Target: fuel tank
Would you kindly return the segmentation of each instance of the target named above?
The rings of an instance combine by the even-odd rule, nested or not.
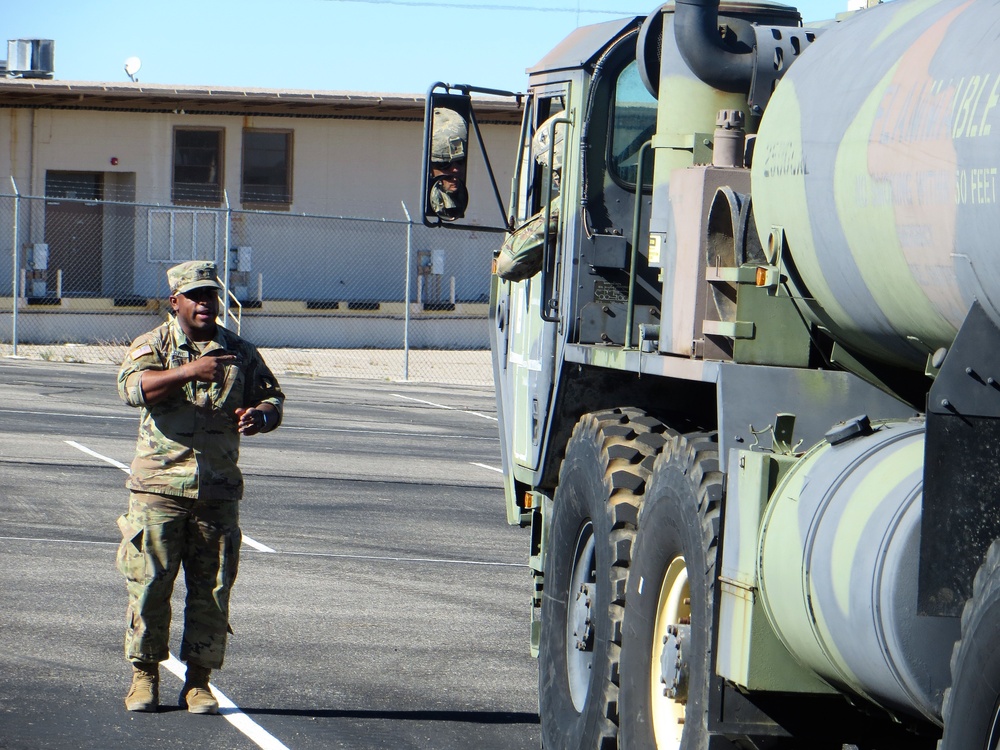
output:
[[[828,29],[790,68],[773,93],[760,123],[752,168],[752,198],[757,228],[774,262],[779,251],[789,269],[793,293],[805,299],[812,316],[842,343],[886,363],[922,369],[929,353],[951,342],[974,299],[1000,324],[1000,194],[997,171],[1000,166],[1000,66],[996,54],[1000,25],[1000,4],[983,0],[895,0],[858,13]]]
[[[835,445],[823,441],[809,450],[779,483],[762,519],[758,552],[758,588],[765,613],[779,639],[801,664],[838,689],[863,697],[894,712],[924,717],[939,724],[942,695],[950,683],[949,658],[960,628],[959,618],[917,616],[916,610],[923,467],[924,422],[915,420],[880,424],[872,434],[855,437]]]

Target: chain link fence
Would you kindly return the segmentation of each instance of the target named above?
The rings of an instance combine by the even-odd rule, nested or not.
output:
[[[214,261],[228,289],[222,307],[227,326],[259,346],[276,374],[418,380],[462,384],[492,383],[487,321],[490,262],[497,234],[436,230],[412,223],[402,203],[398,220],[319,216],[198,206],[166,206],[107,200],[98,186],[69,177],[46,187],[46,197],[0,194],[0,356],[22,356],[67,361],[120,363],[131,340],[162,322],[169,310],[166,268],[191,259]]]

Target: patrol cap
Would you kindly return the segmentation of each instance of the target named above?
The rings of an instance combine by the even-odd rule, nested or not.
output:
[[[217,272],[216,263],[209,261],[189,261],[168,269],[167,274],[171,295],[182,294],[197,288],[206,287],[213,287],[221,291],[222,287],[217,278]]]
[[[433,128],[431,150],[431,161],[448,163],[464,159],[466,155],[466,144],[468,137],[468,125],[464,118],[455,110],[444,107],[435,107],[433,114]]]

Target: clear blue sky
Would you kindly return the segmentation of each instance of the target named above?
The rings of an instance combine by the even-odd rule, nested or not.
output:
[[[4,0],[0,21],[6,39],[39,38],[55,40],[55,79],[66,81],[125,82],[124,60],[136,55],[143,63],[135,77],[144,83],[423,94],[432,82],[465,83],[518,91],[525,89],[524,71],[577,26],[648,13],[660,3],[655,0],[518,0],[483,2],[452,0],[162,0]],[[847,8],[847,0],[805,0],[797,5],[807,20],[828,18]]]

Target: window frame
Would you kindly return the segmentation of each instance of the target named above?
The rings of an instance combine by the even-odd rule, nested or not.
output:
[[[218,207],[222,205],[225,188],[225,141],[226,131],[224,127],[174,125],[172,133],[171,200],[174,205],[191,206]],[[177,171],[178,167],[178,135],[182,132],[209,132],[216,133],[218,137],[216,179],[214,186],[217,190],[217,196],[214,200],[196,197],[188,197],[178,193]],[[213,183],[181,183],[185,185],[213,185]]]
[[[240,201],[242,206],[266,210],[290,210],[293,202],[293,172],[294,150],[294,130],[277,128],[243,128],[242,133],[240,181]],[[285,190],[286,200],[276,200],[272,197],[263,199],[249,198],[246,179],[248,135],[258,134],[285,135]]]

